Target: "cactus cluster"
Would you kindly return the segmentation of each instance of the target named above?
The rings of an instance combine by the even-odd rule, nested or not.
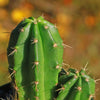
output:
[[[71,69],[67,72],[62,73],[61,68],[62,70],[63,56],[63,43],[61,38],[56,27],[56,26],[40,17],[36,19],[32,17],[24,19],[20,24],[19,22],[18,26],[12,31],[7,51],[9,67],[9,70],[12,81],[13,86],[17,92],[18,93],[15,93],[15,98],[19,100],[93,100],[92,97],[94,95],[95,85],[94,80],[92,79],[87,75],[86,75],[84,69],[79,72],[75,71],[76,70]]]

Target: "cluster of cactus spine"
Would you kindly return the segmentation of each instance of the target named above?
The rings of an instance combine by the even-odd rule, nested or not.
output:
[[[41,17],[40,17],[36,19],[32,17],[29,18],[25,19],[12,31],[7,51],[9,67],[9,71],[11,75],[13,85],[18,93],[18,96],[19,100],[55,100],[53,99],[60,100],[92,100],[91,98],[94,93],[95,85],[94,80],[87,76],[83,70],[79,73],[77,73],[73,70],[71,69],[69,74],[67,75],[60,75],[58,79],[58,75],[61,70],[63,61],[62,56],[63,58],[63,44],[62,39],[61,39],[57,29],[53,24],[45,20]],[[75,85],[75,87],[77,87],[75,91],[73,90]],[[58,91],[59,89],[59,93],[58,94],[54,91]],[[86,98],[88,94],[89,96],[90,94],[89,98]],[[63,85],[65,87],[60,87]],[[84,89],[87,88],[86,90]],[[82,90],[83,92],[80,91]]]

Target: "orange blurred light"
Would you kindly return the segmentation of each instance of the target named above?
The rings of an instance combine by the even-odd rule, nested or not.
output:
[[[70,32],[69,33],[70,29],[70,25],[72,21],[71,15],[70,17],[68,14],[62,13],[58,13],[57,16],[56,15],[58,29],[61,36],[62,37],[68,37]]]
[[[64,0],[64,4],[67,5],[71,4],[72,2],[72,0]]]
[[[95,26],[96,20],[97,19],[93,16],[87,16],[85,19],[85,23],[88,27],[92,27]]]
[[[8,15],[8,11],[5,9],[1,8],[0,11],[0,20],[5,20],[6,19]]]

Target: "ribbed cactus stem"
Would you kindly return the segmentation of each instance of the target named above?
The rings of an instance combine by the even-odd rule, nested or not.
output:
[[[31,17],[24,20],[12,31],[8,47],[7,51],[8,57],[9,66],[9,70],[11,74],[13,83],[17,89],[19,98],[19,100],[53,100],[54,92],[55,85],[58,83],[58,74],[60,70],[62,65],[62,61],[63,51],[62,41],[60,37],[57,29],[54,25],[40,17],[37,19]]]

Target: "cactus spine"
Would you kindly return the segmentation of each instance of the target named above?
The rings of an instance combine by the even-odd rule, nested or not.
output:
[[[54,25],[40,17],[37,19],[31,17],[24,20],[12,31],[8,47],[7,51],[8,57],[9,67],[9,71],[11,75],[14,86],[18,92],[18,96],[19,100],[51,100],[53,99],[55,86],[58,82],[58,74],[60,70],[62,65],[62,61],[63,51],[62,41],[58,33],[58,31]]]
[[[94,100],[93,97],[95,93],[95,83],[94,79],[93,79],[86,74],[85,70],[82,69],[79,73],[77,70],[73,69],[69,69],[68,72],[64,72],[63,70],[63,73],[65,74],[61,75],[60,74],[58,88],[59,92],[58,93],[57,100]]]

